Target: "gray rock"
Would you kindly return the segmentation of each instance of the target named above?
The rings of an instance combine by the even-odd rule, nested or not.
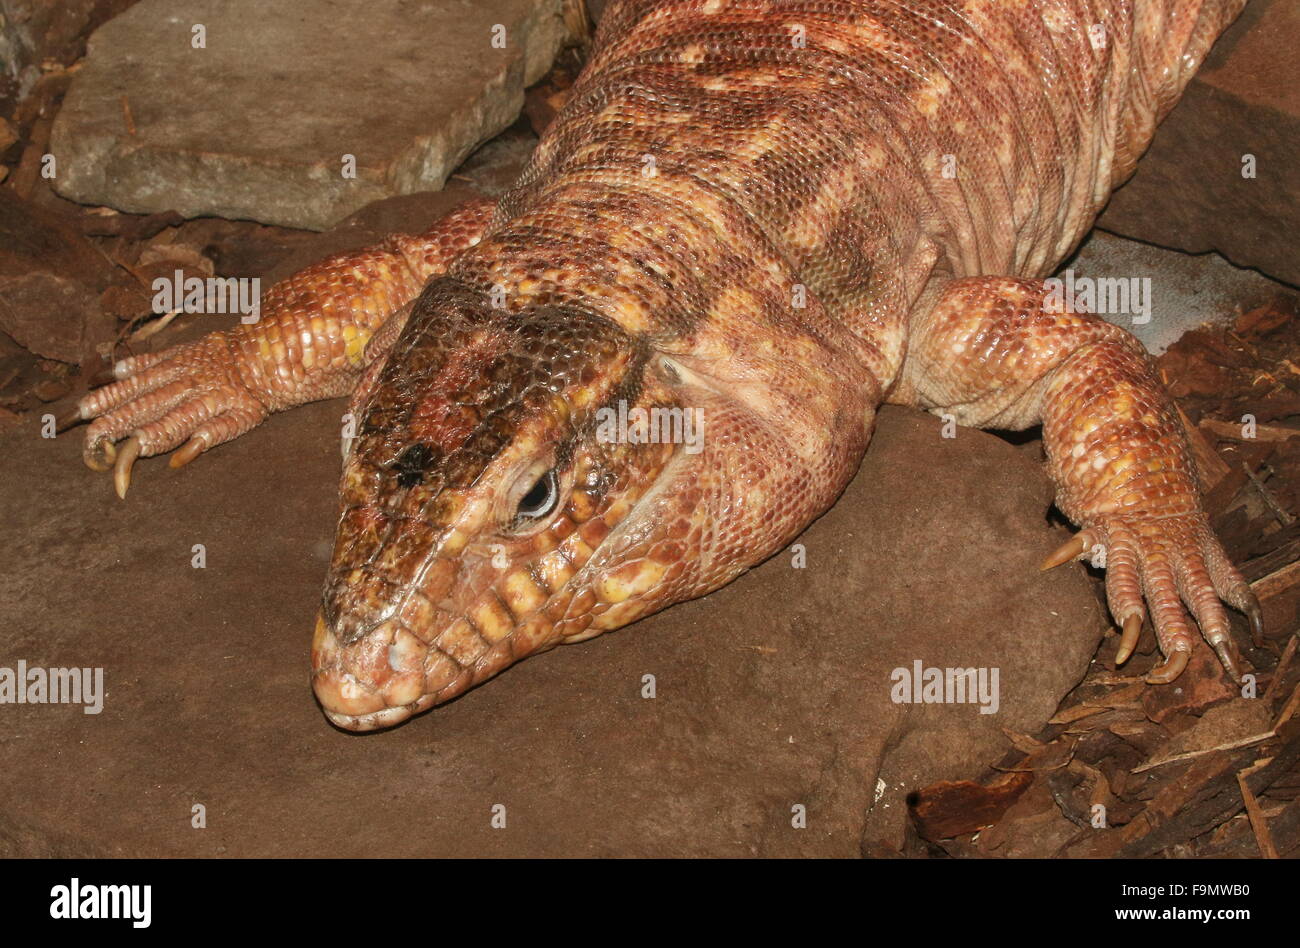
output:
[[[887,407],[861,472],[834,508],[801,536],[807,567],[798,569],[787,550],[709,598],[673,607],[629,628],[527,660],[482,687],[391,732],[357,737],[329,727],[312,698],[307,675],[310,632],[330,548],[336,504],[338,420],[344,406],[336,400],[299,409],[173,473],[160,461],[140,462],[129,502],[114,498],[108,479],[82,467],[77,439],[42,440],[35,424],[0,437],[0,479],[9,541],[0,545],[0,665],[103,667],[107,698],[98,716],[69,705],[3,705],[5,765],[0,772],[0,855],[472,856],[575,855],[857,855],[863,842],[902,837],[906,793],[940,779],[967,777],[1000,757],[1008,744],[1000,728],[1036,732],[1084,672],[1104,625],[1092,584],[1077,565],[1041,575],[1036,564],[1065,535],[1044,520],[1050,486],[1029,454],[990,435],[967,430],[943,439],[937,418]],[[890,698],[892,671],[918,661],[929,667],[996,667],[1000,673],[1000,710],[984,715],[972,704],[896,704]],[[495,804],[506,805],[507,829],[490,828]],[[190,567],[195,543],[206,547],[206,569]],[[190,827],[194,806],[205,807],[207,829]],[[655,675],[656,698],[641,697],[644,675]],[[797,805],[807,808],[807,829],[791,826]]]
[[[1074,279],[1112,280],[1143,281],[1137,295],[1132,295],[1128,312],[1097,312],[1101,316],[1137,335],[1153,354],[1159,355],[1187,331],[1202,325],[1228,323],[1244,312],[1282,296],[1291,296],[1295,291],[1253,270],[1236,267],[1215,253],[1192,255],[1130,240],[1097,229],[1087,239],[1076,256],[1056,276],[1064,280],[1065,270],[1073,271]],[[1150,303],[1146,312],[1140,312],[1133,304],[1140,298]]]
[[[144,0],[97,31],[54,125],[51,149],[57,160],[56,191],[71,199],[140,213],[174,209],[187,217],[211,215],[323,230],[374,199],[437,188],[476,145],[508,126],[521,110],[524,86],[542,76],[566,36],[561,0],[449,0],[425,5],[383,0],[359,4],[345,0],[304,0],[291,4],[267,4],[259,0]],[[195,24],[206,28],[205,48],[193,48]],[[355,157],[355,177],[343,177],[345,154]],[[493,48],[493,29],[504,26],[505,48]]]

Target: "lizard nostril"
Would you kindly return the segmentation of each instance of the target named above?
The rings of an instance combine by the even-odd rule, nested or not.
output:
[[[348,646],[357,642],[392,615],[394,607],[375,598],[373,589],[368,583],[357,585],[331,585],[323,596],[321,612],[327,626],[333,633],[340,646]]]

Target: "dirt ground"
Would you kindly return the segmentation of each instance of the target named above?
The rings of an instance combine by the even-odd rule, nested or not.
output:
[[[1104,626],[1094,594],[1081,572],[1038,575],[1035,560],[1062,535],[1042,519],[1048,485],[1026,452],[983,433],[943,440],[935,418],[888,410],[868,463],[844,499],[802,537],[810,567],[796,570],[784,553],[723,591],[613,634],[526,661],[483,687],[392,732],[356,736],[331,728],[317,708],[308,683],[308,640],[333,531],[339,403],[330,401],[287,414],[179,472],[142,462],[128,502],[117,501],[106,478],[83,468],[76,438],[40,439],[31,427],[0,439],[6,541],[0,552],[6,655],[35,665],[104,667],[107,697],[98,716],[71,705],[7,706],[0,746],[0,852],[54,855],[855,855],[878,838],[902,839],[906,793],[932,780],[954,778],[1007,745],[999,727],[1034,728],[1081,674]],[[889,701],[889,671],[918,657],[936,665],[991,664],[1002,668],[1002,710],[986,717],[972,707],[899,706]],[[808,829],[792,829],[791,806],[806,806]],[[195,804],[206,807],[206,830],[190,826]],[[506,806],[506,829],[490,826],[496,804]],[[190,565],[196,542],[206,549],[206,569]],[[646,673],[656,676],[657,697],[641,697]]]

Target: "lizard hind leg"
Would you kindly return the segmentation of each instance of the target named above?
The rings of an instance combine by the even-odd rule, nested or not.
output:
[[[1259,604],[1214,535],[1200,501],[1199,487],[1182,425],[1141,343],[1126,331],[1059,299],[1046,281],[985,277],[954,280],[945,287],[934,307],[913,325],[911,344],[894,400],[954,416],[961,425],[1022,429],[1041,422],[1049,472],[1057,488],[1057,505],[1082,530],[1044,563],[1044,569],[1080,557],[1105,567],[1108,606],[1122,632],[1119,662],[1133,652],[1141,622],[1149,616],[1166,662],[1147,676],[1155,684],[1174,680],[1185,668],[1199,630],[1234,680],[1239,674],[1224,601],[1249,615],[1254,633],[1260,635]]]

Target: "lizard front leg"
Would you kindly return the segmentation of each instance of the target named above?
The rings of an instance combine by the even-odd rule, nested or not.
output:
[[[901,380],[891,400],[952,414],[961,425],[1020,430],[1041,422],[1049,472],[1057,487],[1057,505],[1082,530],[1044,563],[1044,569],[1083,556],[1105,566],[1109,608],[1123,632],[1117,663],[1131,656],[1145,615],[1149,610],[1165,662],[1147,676],[1155,684],[1174,680],[1186,666],[1195,639],[1183,603],[1233,679],[1239,678],[1223,600],[1247,614],[1257,635],[1261,630],[1260,604],[1215,537],[1201,505],[1198,482],[1181,424],[1144,348],[1131,334],[1090,314],[1072,312],[1054,298],[1043,281],[988,277],[956,280],[946,285],[933,308],[914,325]]]
[[[492,215],[494,203],[482,198],[466,203],[419,236],[394,235],[362,251],[333,255],[272,286],[263,297],[259,322],[212,333],[195,342],[119,361],[114,367],[115,381],[86,395],[77,404],[70,421],[94,419],[87,429],[83,454],[86,464],[99,471],[113,467],[116,492],[124,498],[135,459],[179,449],[172,457],[171,466],[180,467],[204,451],[249,431],[270,413],[351,392],[364,368],[378,358],[397,335],[394,323],[409,313],[408,304],[431,277],[441,273],[455,255],[479,241]]]

